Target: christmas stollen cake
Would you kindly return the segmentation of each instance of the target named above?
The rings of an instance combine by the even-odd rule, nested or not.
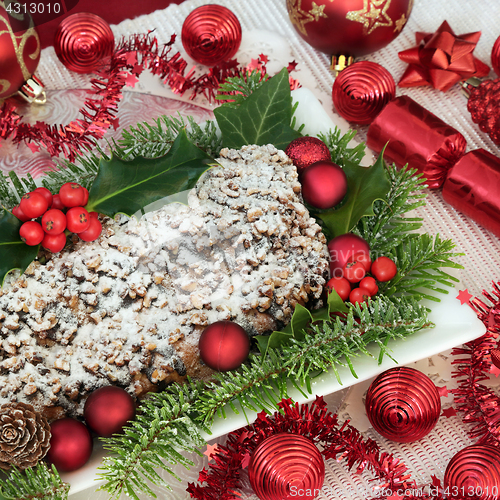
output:
[[[297,303],[312,305],[319,303],[328,267],[328,254],[324,235],[301,201],[296,169],[285,153],[270,146],[247,146],[238,151],[223,149],[219,160],[220,166],[207,171],[189,196],[189,206],[172,204],[147,214],[139,221],[122,217],[104,220],[102,235],[92,243],[80,242],[44,262],[34,261],[23,275],[6,283],[0,293],[0,404],[11,402],[29,403],[50,419],[81,415],[85,398],[96,388],[110,384],[122,386],[136,398],[185,377],[204,378],[212,373],[199,359],[198,342],[200,334],[207,325],[220,320],[234,320],[251,335],[279,329],[288,322]]]

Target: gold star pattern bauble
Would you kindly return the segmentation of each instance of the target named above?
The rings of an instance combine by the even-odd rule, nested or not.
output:
[[[315,48],[330,55],[360,56],[379,50],[399,35],[407,21],[413,4],[413,0],[287,0],[287,8],[291,22],[298,33],[303,39]]]

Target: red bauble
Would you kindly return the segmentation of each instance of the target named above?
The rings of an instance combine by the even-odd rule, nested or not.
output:
[[[181,38],[183,46],[190,57],[197,62],[208,66],[212,66],[231,59],[236,53],[240,45],[242,35],[241,26],[236,16],[227,8],[221,5],[209,4],[197,8],[189,14],[182,26]]]
[[[317,497],[324,484],[325,468],[322,456],[312,441],[303,436],[289,433],[273,434],[258,445],[252,455],[248,470],[250,483],[257,496],[262,500],[311,500]]]
[[[367,415],[374,429],[385,438],[397,442],[414,442],[426,436],[434,427],[438,420],[441,410],[440,396],[433,382],[425,375],[417,370],[406,367],[398,367],[386,371],[377,377],[371,384],[366,396],[366,409]]]
[[[0,9],[0,99],[8,97],[18,91],[22,86],[32,75],[35,71],[38,65],[40,57],[40,41],[32,20],[28,14],[22,14],[15,17],[9,17],[2,2]]]
[[[446,469],[444,479],[444,485],[445,491],[450,492],[448,497],[453,498],[481,500],[498,500],[500,497],[500,451],[497,447],[490,445],[473,445],[465,448],[458,452],[451,460]]]
[[[493,69],[497,75],[498,76],[500,77],[500,37],[498,37],[495,42],[492,49],[491,58],[491,62]]]
[[[325,143],[319,139],[314,137],[305,136],[295,139],[289,144],[285,150],[285,152],[290,158],[300,174],[309,166],[319,161],[331,161],[331,155],[329,150]]]
[[[380,113],[387,103],[395,98],[395,81],[389,72],[379,64],[368,61],[361,61],[353,64],[342,71],[336,78],[332,90],[332,99],[337,112],[348,121],[362,125],[370,124],[376,116]]]
[[[51,433],[50,448],[46,457],[48,461],[55,465],[59,472],[68,472],[76,470],[83,466],[89,459],[91,455],[93,446],[92,438],[88,429],[84,424],[76,420],[69,418],[65,418],[51,423]]]
[[[242,327],[235,323],[230,321],[220,321],[210,325],[205,329],[200,337],[199,344],[200,358],[211,368],[218,371],[226,371],[233,370],[239,367],[248,356],[250,348],[250,343],[248,335]]]
[[[320,161],[313,164],[302,172],[301,180],[302,188],[302,195],[305,201],[313,207],[320,209],[329,209],[340,203],[347,193],[347,178],[345,172],[337,165],[330,161]]]
[[[59,25],[55,34],[54,41],[54,47],[56,54],[61,62],[70,70],[79,73],[89,73],[95,70],[103,58],[111,56],[114,48],[114,36],[108,23],[100,17],[94,14],[83,12],[79,12],[65,18]]]
[[[298,34],[308,43],[318,50],[331,55],[340,55],[361,56],[378,50],[385,46],[398,36],[406,23],[411,12],[413,0],[334,0],[287,0],[287,8],[290,19]]]
[[[98,435],[104,437],[109,437],[122,431],[124,425],[135,417],[136,407],[134,400],[124,389],[114,386],[107,386],[96,390],[86,400],[84,408],[84,418],[89,428]]]
[[[330,268],[331,276],[342,276],[342,269],[349,259],[357,253],[363,253],[370,254],[370,249],[368,244],[365,240],[358,236],[350,233],[347,233],[336,237],[329,242],[328,247],[330,255]]]

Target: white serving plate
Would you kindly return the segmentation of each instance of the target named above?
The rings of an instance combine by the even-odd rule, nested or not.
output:
[[[388,369],[398,365],[405,365],[447,350],[472,340],[485,333],[485,327],[468,305],[462,305],[457,298],[458,289],[451,289],[448,295],[439,295],[441,302],[422,301],[424,305],[431,309],[429,319],[435,324],[435,328],[422,330],[404,339],[389,342],[388,346],[397,364],[387,356],[378,364],[379,345],[371,344],[368,349],[373,354],[373,358],[363,355],[351,359],[358,378],[354,377],[348,367],[339,366],[338,370],[342,383],[339,383],[332,370],[317,377],[312,384],[313,394],[307,399],[291,385],[289,395],[300,403],[314,400],[316,395],[327,395],[369,379]],[[96,474],[103,456],[103,450],[99,445],[88,463],[82,468],[72,473],[61,474],[63,480],[71,484],[70,496],[84,490],[97,487]],[[212,435],[204,437],[210,440],[249,424],[243,413],[237,414],[228,408],[226,419],[217,418],[212,428]],[[246,411],[247,418],[251,423],[256,417],[256,412]]]

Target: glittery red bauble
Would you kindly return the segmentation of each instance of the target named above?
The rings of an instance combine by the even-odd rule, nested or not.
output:
[[[408,19],[414,0],[287,0],[287,8],[290,19],[298,34],[308,43],[318,50],[331,55],[348,55],[356,57],[376,51],[387,45],[398,36]]]
[[[242,35],[240,23],[235,15],[227,8],[219,5],[209,4],[197,8],[187,16],[182,27],[181,38],[183,46],[189,56],[197,62],[209,66],[213,66],[223,61],[230,60],[236,53],[240,45]]]
[[[330,267],[331,277],[342,277],[343,273],[343,268],[350,258],[359,252],[364,253],[369,255],[370,251],[368,243],[362,238],[356,235],[349,233],[347,233],[334,238],[328,242],[328,247],[330,255]]]
[[[497,447],[490,445],[473,445],[465,448],[458,452],[450,461],[445,471],[444,484],[445,491],[449,493],[449,497],[453,498],[481,500],[498,500],[500,497],[500,451]]]
[[[121,432],[124,425],[129,421],[134,419],[136,407],[134,400],[124,389],[113,386],[107,386],[96,390],[87,398],[84,408],[84,418],[89,428],[98,435],[104,437],[108,437],[114,434]]]
[[[345,172],[337,165],[330,161],[320,161],[313,164],[303,171],[301,177],[302,191],[302,195],[305,201],[313,207],[320,209],[329,209],[340,203],[347,193],[347,178]]]
[[[379,64],[368,61],[359,61],[342,70],[335,80],[332,91],[332,99],[337,112],[348,121],[362,125],[370,124],[376,116],[380,113],[387,103],[395,98],[395,81],[389,72]]]
[[[76,470],[83,466],[89,459],[91,455],[93,446],[92,438],[90,432],[84,424],[76,420],[69,418],[65,418],[51,423],[51,433],[50,448],[46,457],[48,461],[55,465],[59,472],[68,472]]]
[[[18,19],[13,17],[9,17],[2,3],[0,6],[0,99],[8,97],[18,91],[22,86],[34,73],[38,65],[40,57],[40,41],[32,20],[28,14],[24,14],[22,9]]]
[[[406,367],[398,367],[386,371],[377,377],[372,383],[367,393],[365,406],[368,418],[376,431],[384,437],[394,442],[414,442],[424,437],[434,428],[440,415],[441,409],[440,397],[434,383],[424,374],[414,369]]]
[[[54,47],[56,54],[62,63],[70,70],[79,73],[89,73],[95,70],[98,65],[103,58],[111,56],[114,46],[114,36],[108,23],[100,17],[94,14],[82,12],[76,13],[64,19],[59,25],[55,34],[54,43]]]
[[[493,69],[497,75],[498,76],[500,77],[500,35],[496,40],[493,46],[491,56],[491,62]]]
[[[200,337],[199,344],[200,358],[211,368],[218,371],[226,371],[233,370],[239,367],[248,356],[250,348],[250,343],[248,335],[242,327],[235,323],[230,321],[219,321],[208,326],[203,332]]]
[[[315,445],[304,436],[286,433],[279,433],[271,436],[264,440],[254,451],[249,466],[249,480],[254,491],[260,500],[311,500],[317,497],[324,483],[325,469],[323,458]]]
[[[329,150],[325,143],[318,138],[306,136],[295,139],[289,144],[285,150],[285,152],[290,158],[296,167],[299,174],[303,172],[309,166],[319,161],[331,161],[331,155]]]

